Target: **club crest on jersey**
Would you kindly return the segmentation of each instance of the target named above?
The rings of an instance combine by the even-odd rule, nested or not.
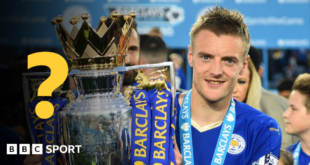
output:
[[[240,135],[234,134],[233,134],[231,138],[230,144],[228,148],[228,153],[233,154],[237,154],[241,153],[244,149],[246,144],[244,139]]]

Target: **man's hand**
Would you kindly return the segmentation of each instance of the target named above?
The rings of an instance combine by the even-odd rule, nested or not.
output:
[[[24,164],[27,165],[41,165],[42,161],[42,155],[27,155],[27,156],[24,161]]]
[[[176,161],[176,165],[183,165],[183,159],[181,154],[178,148],[175,138],[174,137],[174,142],[173,140],[174,146],[174,152]]]
[[[24,163],[23,161],[24,165],[41,165],[42,163],[42,155],[32,155],[32,154],[31,152],[29,156],[28,154],[24,161]],[[32,151],[30,147],[30,152]]]

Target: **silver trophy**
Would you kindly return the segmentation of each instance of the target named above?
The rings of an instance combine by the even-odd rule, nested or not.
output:
[[[55,27],[57,35],[63,47],[67,59],[71,65],[69,76],[73,78],[76,86],[76,98],[72,91],[64,91],[60,87],[52,93],[54,97],[65,97],[70,101],[58,114],[58,137],[59,145],[82,145],[80,152],[60,154],[62,164],[79,165],[77,164],[90,165],[128,165],[130,159],[132,110],[129,101],[135,87],[128,87],[123,96],[122,91],[123,76],[125,72],[132,70],[136,70],[154,67],[170,67],[171,91],[175,94],[174,77],[174,70],[172,62],[167,62],[156,64],[125,67],[124,62],[133,22],[135,17],[135,13],[131,13],[127,15],[120,15],[113,11],[109,17],[101,17],[96,31],[87,22],[88,14],[84,13],[81,17],[84,21],[80,29],[76,28],[77,19],[73,18],[69,21],[73,26],[70,34],[66,32],[61,23],[65,20],[60,16],[52,19],[52,23]],[[48,73],[29,73],[23,74],[25,101],[27,106],[35,97],[35,92],[40,83],[50,74]],[[148,86],[152,87],[152,80],[138,80],[139,86]],[[171,109],[173,114],[174,98]],[[165,79],[160,80],[165,82]]]

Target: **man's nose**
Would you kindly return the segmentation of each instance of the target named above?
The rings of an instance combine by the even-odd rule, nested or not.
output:
[[[131,60],[130,62],[130,55],[126,55],[125,58],[125,64],[130,64]]]
[[[223,74],[221,61],[219,60],[215,60],[214,59],[213,64],[210,71],[211,75],[215,76],[216,77],[221,76]]]

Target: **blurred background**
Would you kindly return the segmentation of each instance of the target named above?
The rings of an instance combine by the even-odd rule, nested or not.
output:
[[[123,14],[133,11],[137,14],[138,30],[138,34],[148,34],[154,28],[158,29],[166,44],[170,50],[169,54],[176,53],[182,56],[184,62],[182,66],[185,72],[186,82],[185,89],[190,89],[192,81],[192,72],[187,62],[187,49],[190,42],[189,33],[191,27],[198,17],[208,9],[217,5],[231,9],[236,9],[242,13],[248,25],[251,37],[251,44],[256,47],[262,55],[262,61],[261,65],[264,69],[262,79],[262,83],[264,88],[277,93],[276,89],[279,82],[282,78],[294,79],[301,73],[310,72],[310,0],[0,0],[0,51],[1,94],[0,99],[1,111],[0,122],[15,130],[20,135],[20,141],[30,143],[25,111],[22,87],[22,73],[27,72],[27,55],[37,52],[46,51],[54,52],[63,55],[62,48],[56,34],[55,29],[49,20],[61,14],[65,20],[63,24],[67,31],[70,33],[72,26],[68,21],[73,17],[78,19],[77,27],[81,26],[81,22],[80,15],[84,12],[88,13],[90,17],[88,22],[95,29],[101,16],[108,16],[113,11]]]

